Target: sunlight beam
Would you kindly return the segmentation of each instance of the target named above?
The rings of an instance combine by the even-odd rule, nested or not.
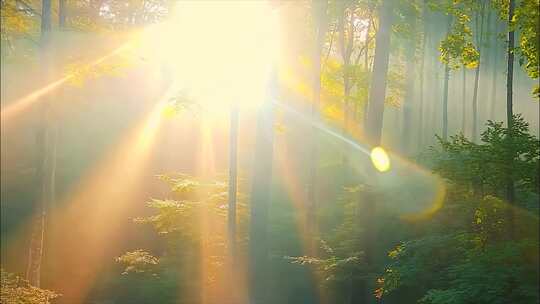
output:
[[[69,74],[45,86],[30,93],[23,97],[11,102],[0,110],[0,119],[3,124],[11,120],[27,110],[32,106],[40,102],[45,95],[52,92],[60,87],[73,78],[74,74]],[[126,50],[126,49],[130,47],[129,42],[119,47],[107,54],[89,63],[90,67],[96,66]]]
[[[166,93],[145,117],[145,119],[126,136],[109,155],[100,162],[75,189],[58,210],[53,210],[54,224],[52,228],[55,241],[60,243],[54,246],[57,254],[53,257],[56,261],[56,265],[63,265],[59,272],[68,272],[56,278],[63,281],[65,277],[70,277],[68,287],[60,291],[64,294],[63,299],[72,303],[83,303],[87,293],[95,282],[95,277],[106,263],[102,260],[108,258],[104,254],[108,246],[121,240],[121,232],[123,228],[127,209],[141,194],[145,174],[155,139],[161,124],[163,109],[170,96],[173,89],[169,89]],[[53,286],[64,286],[63,282],[53,282]]]

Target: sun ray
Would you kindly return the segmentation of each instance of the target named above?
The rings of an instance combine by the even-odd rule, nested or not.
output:
[[[202,176],[215,176],[216,172],[215,152],[214,145],[214,129],[212,125],[212,122],[205,118],[201,118],[199,127],[200,129],[200,140],[199,147],[200,151],[198,155],[198,170]]]
[[[26,111],[31,107],[34,106],[42,101],[44,97],[59,88],[70,80],[75,77],[73,74],[68,74],[48,84],[41,88],[37,89],[30,93],[16,100],[11,102],[0,110],[0,118],[3,125],[22,113]],[[105,55],[96,59],[89,64],[90,67],[98,65],[128,49],[131,43],[127,42]]]
[[[137,197],[141,196],[142,186],[145,182],[145,172],[156,135],[160,127],[162,111],[171,93],[170,89],[161,100],[151,109],[142,122],[131,131],[103,161],[98,164],[64,201],[57,210],[53,210],[50,215],[54,217],[54,224],[52,230],[53,240],[63,246],[55,246],[55,256],[56,264],[63,266],[58,271],[65,275],[55,276],[56,280],[64,281],[63,277],[70,277],[69,285],[59,281],[52,282],[51,286],[65,286],[61,290],[65,300],[71,303],[83,303],[86,295],[94,282],[95,277],[106,263],[104,263],[106,249],[112,244],[121,241],[121,231],[125,220],[124,213]]]
[[[295,160],[291,157],[295,154],[288,150],[287,141],[276,145],[278,149],[276,158],[277,164],[277,170],[278,178],[283,180],[283,184],[288,198],[291,202],[296,212],[296,230],[300,239],[303,256],[317,257],[317,252],[318,244],[314,244],[319,237],[318,231],[309,231],[307,215],[308,201],[306,194],[305,187],[300,177],[296,174],[297,170],[291,169]],[[317,295],[322,303],[326,303],[327,297],[323,288],[316,288]],[[323,279],[317,272],[312,272],[311,275],[314,280],[315,286],[319,286]]]

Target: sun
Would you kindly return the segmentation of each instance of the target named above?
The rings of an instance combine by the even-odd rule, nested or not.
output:
[[[277,9],[271,6],[265,1],[180,1],[176,5],[170,17],[164,22],[149,28],[142,34],[140,46],[145,58],[172,74],[179,86],[178,90],[183,90],[196,99],[197,103],[218,109],[235,104],[243,107],[256,106],[264,99],[271,75],[278,59],[279,47],[279,14]]]

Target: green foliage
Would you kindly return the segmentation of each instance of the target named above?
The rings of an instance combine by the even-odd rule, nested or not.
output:
[[[540,13],[538,9],[540,6],[540,0],[526,0],[520,2],[516,10],[515,15],[516,24],[519,30],[519,46],[516,51],[519,56],[519,62],[531,79],[538,79],[540,74],[539,70],[540,62],[539,58],[540,46],[540,37],[538,33],[540,20]],[[539,87],[537,84],[533,90],[533,96],[540,97]]]
[[[451,69],[456,69],[462,66],[469,68],[475,68],[479,63],[479,52],[473,42],[473,34],[470,25],[472,14],[480,8],[477,1],[463,0],[459,1],[432,1],[428,4],[432,10],[439,11],[447,15],[449,26],[447,35],[440,43],[439,49],[441,53],[440,60],[444,63],[448,64]]]
[[[14,55],[18,52],[20,54],[22,50],[17,50],[16,43],[17,40],[22,38],[32,42],[34,46],[37,45],[37,33],[39,33],[39,20],[33,10],[25,6],[14,0],[6,0],[0,2],[1,9],[0,10],[0,48],[3,58]]]
[[[389,266],[380,282],[382,286],[379,292],[383,296],[400,288],[418,288],[426,294],[418,301],[422,303],[533,303],[538,301],[535,282],[537,275],[534,265],[528,265],[526,256],[529,251],[537,250],[538,243],[530,240],[500,242],[482,246],[476,235],[469,233],[459,233],[447,235],[431,236],[404,243],[389,254],[393,261]]]
[[[0,284],[1,288],[0,297],[1,302],[5,304],[47,304],[52,303],[51,301],[60,296],[60,295],[52,291],[38,288],[31,285],[25,280],[13,274],[6,272],[2,269],[0,269]]]
[[[2,29],[1,33],[3,38],[14,35],[24,35],[36,30],[36,26],[37,24],[35,16],[29,11],[17,4],[17,1],[13,0],[7,0],[1,2],[1,11],[0,15],[2,23]]]
[[[147,217],[135,218],[134,221],[140,224],[150,224],[157,233],[166,237],[172,244],[176,244],[180,240],[191,242],[200,243],[208,237],[212,238],[212,244],[223,244],[223,235],[219,234],[205,235],[201,234],[199,221],[204,213],[213,218],[219,218],[223,220],[227,213],[227,207],[228,187],[227,183],[220,181],[206,181],[194,178],[188,175],[180,174],[173,175],[159,175],[158,178],[169,185],[173,194],[178,199],[164,199],[166,200],[153,199],[146,204],[155,211],[154,215]],[[245,214],[244,196],[240,195],[239,198],[238,208],[241,215]]]
[[[487,130],[482,134],[482,144],[472,143],[462,135],[453,136],[448,142],[440,140],[441,150],[432,148],[422,159],[449,182],[445,205],[425,224],[427,233],[415,239],[404,241],[389,252],[390,262],[378,281],[379,287],[374,293],[379,297],[385,297],[404,289],[414,290],[419,294],[418,303],[440,304],[449,303],[535,303],[539,300],[536,283],[539,279],[538,264],[538,218],[532,215],[525,209],[517,208],[506,203],[501,192],[510,174],[518,186],[518,192],[538,194],[538,173],[539,143],[537,138],[529,133],[528,125],[520,116],[516,116],[514,126],[510,131],[499,123],[489,121]],[[507,235],[510,229],[518,231],[511,240]],[[518,202],[524,208],[528,207],[522,202]],[[509,221],[509,213],[513,217],[513,221]]]
[[[488,121],[487,128],[481,135],[481,143],[477,144],[470,141],[461,134],[451,137],[447,143],[439,139],[441,150],[432,148],[422,157],[428,166],[432,167],[435,172],[472,190],[485,193],[493,193],[502,197],[501,190],[509,175],[516,183],[519,188],[538,194],[538,176],[540,145],[538,138],[528,132],[529,125],[520,115],[514,116],[512,131],[504,127],[502,122]]]
[[[365,267],[362,256],[362,253],[358,252],[354,252],[346,256],[341,256],[325,242],[321,240],[321,248],[324,252],[324,256],[319,258],[306,256],[296,257],[285,257],[294,264],[307,265],[314,265],[321,276],[324,279],[323,284],[334,283],[343,284],[348,282],[356,277],[360,277],[361,270]]]
[[[146,251],[139,249],[134,251],[128,252],[117,258],[116,261],[125,265],[126,267],[122,274],[128,274],[132,272],[139,273],[147,273],[155,270],[155,266],[159,264],[159,259]]]
[[[418,35],[417,22],[421,12],[421,5],[419,1],[405,1],[397,1],[395,12],[395,16],[396,20],[393,25],[393,32],[406,39],[414,40],[416,35]]]
[[[124,254],[115,260],[124,266],[123,274],[133,280],[147,276],[153,277],[156,284],[170,286],[164,292],[168,294],[174,294],[171,285],[182,290],[184,294],[174,301],[185,303],[193,303],[193,298],[201,291],[204,286],[215,286],[219,282],[227,254],[226,229],[226,223],[228,191],[228,182],[221,180],[206,180],[183,174],[164,174],[156,177],[167,184],[171,190],[167,199],[151,199],[146,205],[154,212],[150,216],[135,218],[134,223],[148,225],[161,237],[164,247],[158,257],[141,248]],[[245,203],[246,197],[239,191],[237,198],[238,231],[240,246],[244,246],[246,239],[246,216],[247,210]],[[205,265],[203,275],[201,265]],[[169,284],[172,279],[177,284]],[[201,251],[207,252],[203,257]]]
[[[516,1],[516,6],[513,19],[509,25],[509,29],[517,30],[519,41],[518,45],[512,50],[518,57],[519,64],[524,68],[530,78],[534,79],[538,79],[539,75],[539,64],[540,40],[538,34],[540,18],[540,14],[538,8],[540,5],[540,0],[524,0],[522,1]],[[498,13],[500,19],[508,22],[509,6],[509,0],[492,0],[492,6]],[[540,89],[538,85],[534,85],[532,92],[536,98],[540,98]]]

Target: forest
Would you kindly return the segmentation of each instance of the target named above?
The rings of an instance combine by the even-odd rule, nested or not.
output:
[[[0,304],[410,304],[540,304],[540,164],[539,118],[540,0],[1,0],[1,47]]]

